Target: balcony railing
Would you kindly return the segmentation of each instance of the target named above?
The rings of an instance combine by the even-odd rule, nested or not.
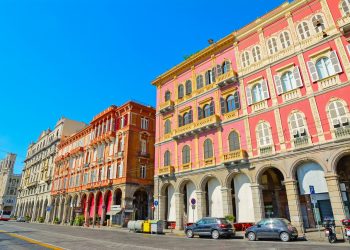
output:
[[[253,111],[255,112],[263,110],[267,108],[268,108],[267,101],[268,100],[265,100],[252,104],[252,106],[251,106]]]
[[[226,153],[223,156],[223,162],[224,164],[239,163],[247,159],[248,157],[248,155],[246,151],[241,149]]]
[[[346,137],[350,137],[350,127],[341,127],[334,130],[334,132],[335,138],[338,139]]]
[[[160,104],[159,107],[159,112],[161,113],[165,113],[173,110],[174,108],[174,101],[170,100],[169,100],[165,102]]]
[[[79,154],[79,153],[84,151],[84,148],[82,147],[79,147],[75,148],[70,151],[70,155],[72,155]]]
[[[170,175],[174,173],[174,166],[162,166],[164,167],[160,167],[158,170],[158,175]]]
[[[190,171],[192,168],[192,164],[191,163],[187,163],[180,166],[180,171]]]
[[[216,162],[214,161],[216,160],[215,157],[211,157],[211,158],[204,159],[202,165],[202,166],[207,167],[207,166],[211,166],[215,165]]]
[[[336,85],[340,82],[339,79],[338,75],[334,75],[320,80],[318,81],[319,89],[323,89]]]
[[[301,97],[301,93],[299,88],[292,90],[282,94],[282,96],[283,102],[284,102],[295,99]]]
[[[236,110],[231,111],[225,114],[224,115],[224,120],[230,120],[238,118],[239,114],[239,112],[236,108]]]
[[[272,154],[273,150],[273,146],[271,145],[267,146],[264,146],[259,148],[260,155],[267,155]]]
[[[301,136],[303,137],[296,138],[293,140],[294,146],[295,148],[299,148],[304,146],[309,145],[309,137],[307,136]]]
[[[191,136],[191,135],[209,130],[220,125],[220,117],[217,115],[212,115],[212,116],[202,119],[198,121],[178,128],[174,130],[173,138],[175,139],[179,139],[183,137]]]
[[[337,22],[340,29],[344,34],[348,33],[350,30],[350,16],[348,15],[338,20],[338,22]]]
[[[237,82],[237,73],[232,70],[229,71],[217,77],[216,82],[219,87],[223,87],[231,84],[235,82]]]
[[[122,151],[117,152],[116,154],[118,158],[122,158],[124,154],[124,152]]]
[[[139,151],[138,154],[139,157],[146,158],[150,158],[150,154],[146,152]]]

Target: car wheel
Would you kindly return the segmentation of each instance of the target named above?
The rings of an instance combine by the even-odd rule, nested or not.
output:
[[[329,243],[335,243],[337,239],[335,235],[331,235],[328,237]]]
[[[286,242],[290,241],[290,235],[286,232],[282,232],[280,235],[280,237],[281,241]]]
[[[193,236],[193,231],[191,230],[187,230],[186,233],[187,238],[193,238],[194,234]]]
[[[213,230],[211,234],[212,238],[215,239],[219,239],[220,236],[218,230]]]
[[[256,240],[256,236],[254,232],[249,232],[247,236],[248,240],[251,241],[255,241]]]

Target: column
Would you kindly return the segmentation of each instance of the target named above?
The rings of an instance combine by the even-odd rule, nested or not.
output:
[[[281,152],[286,151],[286,147],[285,142],[284,133],[282,125],[281,118],[279,110],[279,108],[276,108],[274,111],[274,113],[276,125],[278,136],[279,141],[281,149],[280,147]]]
[[[233,215],[232,193],[232,189],[230,188],[223,187],[221,188],[223,207],[223,214],[224,216],[229,215]]]
[[[192,166],[192,168],[200,167],[199,158],[199,149],[198,134],[195,134],[194,138],[195,148],[195,162]]]
[[[85,208],[86,208],[85,211],[85,223],[88,227],[89,225],[89,195],[87,195]]]
[[[293,180],[289,180],[284,182],[286,190],[288,205],[290,216],[290,218],[292,225],[296,227],[298,231],[304,233],[304,228],[301,210],[300,207],[300,202],[297,181]]]
[[[105,220],[106,216],[106,210],[107,210],[106,206],[105,199],[103,199],[102,210],[102,212],[100,224],[102,227]]]
[[[339,184],[338,176],[334,174],[326,174],[325,177],[327,183],[328,191],[331,202],[332,209],[333,211],[334,219],[336,223],[341,224],[340,222],[341,220],[346,218],[346,215],[343,201],[340,189]]]
[[[159,194],[158,199],[159,203],[157,207],[156,208],[155,213],[156,213],[155,215],[157,219],[163,220],[167,220],[167,218],[165,216],[165,211],[166,213],[165,209],[167,205],[166,204],[166,196],[160,196]]]
[[[69,204],[66,200],[63,207],[62,206],[63,211],[62,218],[60,218],[61,220],[61,224],[64,224],[65,223],[67,218],[66,219],[67,215],[67,211],[69,206]]]
[[[175,197],[175,202],[176,206],[175,211],[176,209],[176,229],[178,230],[182,230],[183,228],[183,218],[184,206],[183,201],[184,195],[181,193],[174,193]]]
[[[197,215],[198,219],[200,219],[206,216],[206,192],[204,191],[196,191],[197,203]]]
[[[255,221],[258,221],[265,217],[264,208],[263,198],[261,186],[258,184],[251,184],[252,196],[253,200],[254,214]]]

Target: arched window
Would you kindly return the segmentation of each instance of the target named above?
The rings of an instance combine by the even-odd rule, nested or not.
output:
[[[170,151],[167,150],[164,154],[164,166],[170,166]]]
[[[184,87],[181,83],[178,87],[178,99],[180,99],[184,97]]]
[[[263,91],[261,83],[257,83],[257,84],[253,86],[252,90],[253,100],[254,103],[262,101],[264,96],[263,93]]]
[[[237,132],[236,131],[232,131],[229,135],[229,150],[232,151],[238,150],[240,149],[240,145],[239,136]]]
[[[298,25],[298,32],[300,36],[301,39],[303,40],[309,37],[310,37],[310,30],[307,22],[303,21],[305,22],[302,22],[302,23]]]
[[[201,89],[203,86],[203,76],[202,75],[198,75],[196,79],[196,81],[197,89]]]
[[[252,50],[252,53],[254,62],[257,62],[261,60],[261,53],[260,48],[259,46],[255,46]]]
[[[187,145],[185,145],[182,150],[182,164],[186,164],[190,163],[190,147]]]
[[[208,159],[213,157],[213,152],[212,141],[210,139],[206,139],[204,142],[204,159]]]
[[[186,112],[183,116],[183,125],[187,125],[187,124],[191,123],[190,116],[189,112]]]
[[[186,95],[190,95],[192,92],[192,84],[191,80],[187,80],[185,84],[186,88]]]
[[[283,92],[287,92],[296,88],[297,88],[295,79],[294,78],[293,73],[291,71],[287,71],[281,76],[281,80],[283,91]]]
[[[350,14],[350,0],[343,0],[341,4],[342,12],[343,10],[343,15],[345,16]]]
[[[297,113],[293,113],[289,118],[289,121],[291,133],[293,137],[293,138],[297,138],[306,136],[306,126],[305,121],[303,115],[299,112],[295,112]]]
[[[330,123],[332,124],[333,128],[338,128],[344,126],[349,126],[349,116],[348,111],[344,104],[339,100],[334,100],[336,101],[332,101],[328,106],[328,110],[330,119],[331,119]]]
[[[225,60],[222,65],[222,73],[224,74],[230,71],[231,69],[231,65],[229,61]]]
[[[243,52],[242,57],[242,63],[243,67],[246,67],[250,65],[250,60],[249,53],[250,52],[247,51]]]
[[[227,112],[230,112],[239,108],[240,108],[239,98],[239,94],[237,90],[233,95],[229,95],[226,99]]]
[[[171,95],[170,91],[166,91],[165,94],[165,101],[169,101],[171,97]]]
[[[312,18],[312,22],[316,32],[318,33],[323,31],[324,29],[325,31],[325,27],[323,19],[321,15],[316,15]]]
[[[265,122],[261,123],[257,126],[257,133],[258,143],[260,147],[268,146],[271,145],[271,133],[269,124]]]
[[[212,70],[207,70],[205,73],[205,85],[208,85],[213,83],[214,81],[215,83],[215,73],[214,69]]]
[[[268,46],[269,52],[271,55],[277,52],[278,50],[277,46],[277,42],[276,38],[272,38],[268,40]]]
[[[167,119],[164,124],[164,134],[169,134],[171,131],[171,124],[169,119]]]
[[[291,44],[289,33],[286,31],[285,31],[281,33],[280,36],[280,41],[283,49],[284,49],[290,46]]]
[[[316,62],[316,68],[319,78],[322,79],[335,74],[335,71],[330,59],[328,57],[324,57],[320,59]]]
[[[204,118],[207,117],[211,116],[210,115],[210,106],[211,105],[207,104],[203,107],[203,114]]]

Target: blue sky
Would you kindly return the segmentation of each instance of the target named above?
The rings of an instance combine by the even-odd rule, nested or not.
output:
[[[7,152],[18,153],[15,172],[21,171],[28,144],[37,139],[41,131],[54,125],[60,116],[87,122],[96,114],[112,104],[119,105],[131,99],[155,106],[155,89],[150,83],[155,77],[183,60],[183,56],[197,51],[206,47],[208,38],[217,40],[263,15],[284,2],[283,0],[253,0],[247,1],[225,0],[220,1],[198,0],[151,1],[141,0],[128,1],[106,0],[95,1],[87,0],[1,0],[0,6],[0,159]]]

